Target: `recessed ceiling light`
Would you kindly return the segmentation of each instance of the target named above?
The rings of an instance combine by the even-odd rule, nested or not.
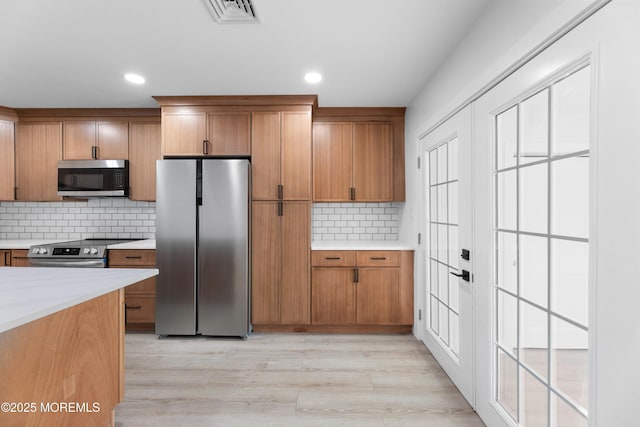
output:
[[[130,73],[126,73],[124,77],[128,81],[135,84],[144,84],[145,82],[145,78],[137,74]]]
[[[322,80],[322,76],[320,73],[316,72],[308,72],[304,77],[305,81],[309,83],[317,83],[321,81]]]

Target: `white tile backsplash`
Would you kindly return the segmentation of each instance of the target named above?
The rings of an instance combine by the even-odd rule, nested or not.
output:
[[[0,202],[0,239],[74,239],[97,238],[155,238],[155,203],[131,201],[127,199],[91,199],[83,202]],[[314,203],[312,213],[312,230],[313,240],[398,240],[399,218],[399,203]]]
[[[312,233],[314,241],[325,240],[398,240],[399,220],[399,203],[388,202],[390,203],[314,203],[312,213]]]
[[[126,199],[112,199],[106,198],[72,202],[0,202],[0,239],[74,239],[97,238],[155,238],[155,203],[133,201]]]

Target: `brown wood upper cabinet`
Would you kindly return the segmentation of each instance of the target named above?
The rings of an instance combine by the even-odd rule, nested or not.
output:
[[[159,122],[131,122],[129,130],[129,172],[130,192],[129,197],[131,200],[150,201],[155,201],[156,195],[156,160],[162,159],[161,150],[161,134]]]
[[[251,113],[245,112],[208,111],[207,107],[192,107],[187,110],[181,109],[175,111],[170,108],[164,107],[162,117],[162,130],[163,152],[164,156],[179,155],[194,155],[229,156],[233,155],[250,156],[251,144],[250,138],[251,132]]]
[[[57,193],[57,162],[62,159],[62,122],[26,122],[17,124],[16,131],[15,151],[16,159],[16,199],[24,201],[58,201],[62,199]]]
[[[15,130],[15,126],[13,121],[0,120],[0,200],[9,201],[14,200],[15,196],[15,147],[14,143],[15,139],[14,134]]]
[[[252,196],[253,200],[311,200],[311,111],[308,107],[306,111],[254,112],[252,118]]]
[[[68,160],[101,159],[128,159],[129,127],[129,122],[118,122],[70,121],[64,122],[63,131],[63,159]]]
[[[384,122],[325,122],[313,124],[313,200],[321,202],[354,201],[394,201],[394,153],[392,124]]]

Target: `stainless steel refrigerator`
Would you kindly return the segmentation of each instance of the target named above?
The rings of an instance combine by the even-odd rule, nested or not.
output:
[[[156,230],[157,264],[159,270],[156,295],[156,333],[161,336],[170,335],[247,336],[251,332],[250,319],[250,164],[247,159],[169,159],[157,161]]]

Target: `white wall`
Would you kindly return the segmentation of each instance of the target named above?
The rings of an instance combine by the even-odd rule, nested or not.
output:
[[[399,239],[414,242],[418,231],[417,217],[419,205],[418,175],[416,167],[417,145],[418,137],[455,108],[491,81],[588,6],[594,0],[496,0],[470,29],[467,37],[463,39],[408,107],[405,118],[406,150],[405,148],[407,201],[402,213]]]
[[[591,206],[596,218],[589,233],[593,237],[594,267],[590,320],[591,366],[596,368],[590,374],[596,388],[591,390],[591,426],[637,425],[637,415],[634,409],[640,373],[637,362],[640,356],[640,317],[636,314],[640,298],[640,264],[637,260],[640,250],[640,194],[637,188],[640,178],[640,169],[637,164],[640,157],[640,119],[640,85],[637,74],[640,64],[640,57],[634,53],[640,30],[636,18],[640,12],[640,3],[636,0],[615,0],[596,15],[598,19],[589,21],[589,34],[602,35],[593,46],[598,56],[600,84],[597,90],[595,173],[595,201]],[[586,1],[535,2],[541,7],[527,11],[525,3],[513,0],[511,6],[503,2],[497,3],[478,21],[469,38],[464,41],[408,108],[406,120],[407,165],[415,164],[417,137],[493,77],[590,3]],[[409,240],[418,229],[416,222],[419,201],[417,170],[407,167],[407,200],[401,230],[401,238]],[[515,14],[504,23],[510,9]],[[508,31],[518,27],[521,31]]]

